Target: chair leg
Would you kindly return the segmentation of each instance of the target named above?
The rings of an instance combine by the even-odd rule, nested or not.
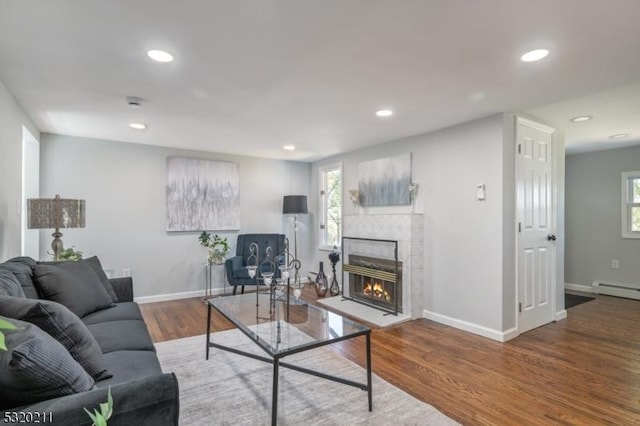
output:
[[[233,290],[232,295],[236,295],[237,290],[237,286],[233,286]]]
[[[241,290],[241,294],[244,294],[245,288],[245,286],[243,285]]]

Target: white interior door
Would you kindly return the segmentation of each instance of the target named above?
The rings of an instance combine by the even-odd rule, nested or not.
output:
[[[518,326],[518,331],[522,333],[554,321],[555,267],[555,249],[553,192],[555,187],[553,174],[554,130],[525,119],[518,118],[516,129],[517,157],[517,197],[518,233],[517,244]]]

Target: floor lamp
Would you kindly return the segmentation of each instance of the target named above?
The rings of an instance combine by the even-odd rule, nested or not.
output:
[[[288,195],[283,197],[283,215],[294,214],[294,258],[298,260],[297,249],[297,237],[298,225],[297,214],[308,214],[307,205],[307,195]],[[300,274],[299,276],[300,263],[296,261],[294,280],[294,285],[299,286],[300,284]]]

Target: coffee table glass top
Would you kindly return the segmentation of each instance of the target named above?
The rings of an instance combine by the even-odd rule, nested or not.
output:
[[[349,338],[370,333],[369,327],[355,322],[340,315],[302,301],[297,302],[292,298],[287,309],[287,303],[280,301],[275,301],[275,307],[271,306],[269,294],[259,294],[257,300],[255,292],[241,295],[219,297],[207,299],[207,302],[271,355],[284,355]]]

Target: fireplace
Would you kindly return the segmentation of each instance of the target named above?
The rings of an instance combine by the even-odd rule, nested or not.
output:
[[[343,235],[351,238],[343,241],[342,255],[343,262],[348,263],[351,255],[359,255],[376,258],[397,260],[402,263],[401,284],[401,304],[402,316],[407,316],[411,318],[420,318],[424,317],[425,304],[424,267],[426,258],[424,253],[425,223],[424,214],[364,214],[362,210],[360,214],[344,215],[343,220]],[[350,273],[343,270],[343,296],[351,300],[348,281]]]
[[[394,313],[402,312],[402,262],[398,262],[394,259],[389,259],[360,255],[350,254],[348,258],[348,294],[351,299],[369,305]]]

